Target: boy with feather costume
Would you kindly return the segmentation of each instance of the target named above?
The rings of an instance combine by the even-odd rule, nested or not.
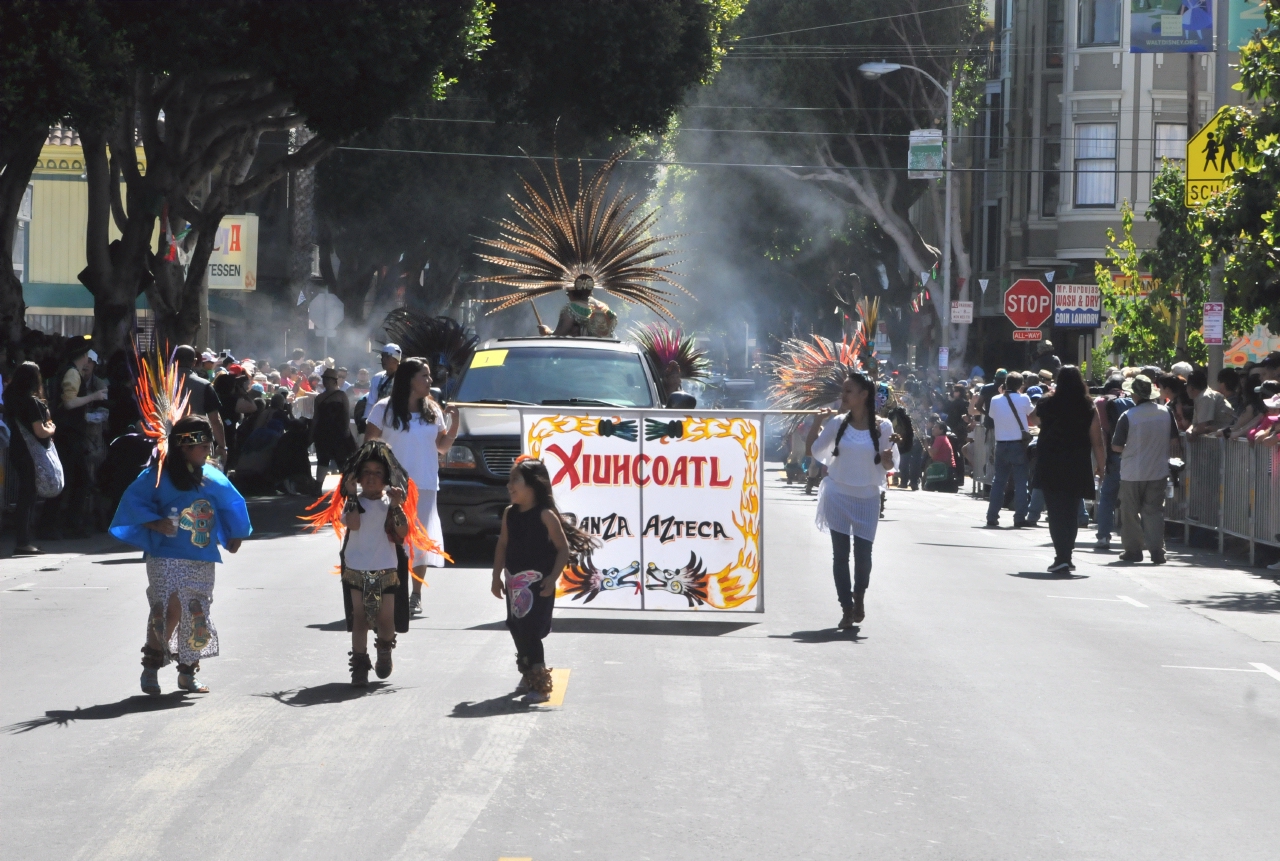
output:
[[[219,638],[210,616],[215,564],[221,561],[218,544],[234,554],[252,530],[245,500],[218,469],[207,462],[214,441],[212,427],[204,416],[186,416],[187,398],[183,376],[175,364],[165,366],[158,360],[139,359],[135,393],[142,418],[140,426],[155,445],[151,463],[124,492],[109,531],[115,538],[143,549],[148,579],[147,599],[150,607],[142,663],[141,689],[146,694],[159,695],[158,670],[177,658],[179,688],[189,692],[207,692],[209,688],[196,677],[201,660],[219,655]]]
[[[409,558],[415,548],[425,553],[438,553],[450,559],[441,546],[431,539],[417,514],[418,490],[384,440],[372,440],[363,444],[345,463],[338,486],[307,509],[316,513],[305,518],[316,531],[329,524],[342,542],[339,555],[347,631],[353,633],[349,664],[353,686],[366,687],[371,668],[381,680],[393,672],[392,651],[396,645],[396,634],[407,632],[410,615],[409,586],[410,577]],[[367,632],[374,629],[377,666],[371,664],[367,649]],[[362,612],[354,612],[357,603]]]

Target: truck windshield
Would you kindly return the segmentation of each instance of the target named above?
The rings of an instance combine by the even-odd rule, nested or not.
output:
[[[638,354],[616,351],[549,346],[545,347],[519,347],[485,350],[476,353],[454,399],[462,402],[507,401],[540,404],[549,401],[594,400],[625,407],[650,407],[654,405],[651,389]]]

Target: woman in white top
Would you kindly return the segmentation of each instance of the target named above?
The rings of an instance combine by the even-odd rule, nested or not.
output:
[[[459,433],[459,420],[457,407],[442,408],[431,396],[432,377],[429,363],[423,358],[408,358],[401,362],[394,375],[390,396],[378,402],[368,413],[365,440],[381,439],[388,443],[397,458],[418,489],[418,516],[431,539],[443,546],[442,529],[436,506],[438,483],[439,454],[447,453]],[[411,563],[414,574],[410,599],[410,612],[416,615],[421,613],[421,589],[427,567],[443,567],[444,557],[434,553],[427,554],[415,549]],[[448,430],[442,430],[441,423],[447,421]]]
[[[879,519],[881,494],[885,488],[887,471],[893,467],[892,449],[895,439],[890,422],[876,416],[874,411],[875,385],[864,373],[854,372],[843,382],[841,401],[842,417],[833,417],[833,411],[823,410],[809,431],[807,446],[812,456],[825,465],[828,472],[820,487],[817,508],[816,524],[821,531],[830,531],[833,548],[833,571],[838,599],[843,613],[837,629],[848,629],[865,618],[864,595],[868,585],[872,559],[872,547]],[[854,577],[851,589],[849,559],[852,538]]]

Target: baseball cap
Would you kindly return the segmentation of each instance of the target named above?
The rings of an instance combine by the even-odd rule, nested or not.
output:
[[[1135,399],[1139,401],[1146,401],[1150,399],[1152,390],[1152,382],[1147,376],[1140,374],[1133,378],[1132,383],[1132,389]]]
[[[1280,381],[1269,380],[1262,383],[1261,385],[1254,388],[1254,392],[1260,395],[1265,399],[1275,395],[1280,394]]]
[[[205,350],[207,351],[202,352],[199,359],[203,362],[212,362],[217,361],[217,356],[211,351]]]
[[[388,355],[398,360],[402,359],[402,352],[399,345],[391,342],[388,342],[382,346],[379,352],[382,355]]]
[[[1103,387],[1103,393],[1114,390],[1123,390],[1124,386],[1124,378],[1120,376],[1113,376],[1107,379]]]
[[[1044,392],[1040,386],[1032,386],[1027,389],[1026,394],[1033,402],[1043,396]]]
[[[1280,393],[1274,396],[1265,400],[1264,405],[1269,409],[1280,409]]]

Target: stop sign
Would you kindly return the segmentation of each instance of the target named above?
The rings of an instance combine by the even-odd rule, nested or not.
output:
[[[1004,299],[1004,314],[1019,329],[1031,329],[1041,327],[1051,314],[1053,307],[1053,296],[1047,287],[1037,279],[1020,279],[1013,284],[1006,293]]]

